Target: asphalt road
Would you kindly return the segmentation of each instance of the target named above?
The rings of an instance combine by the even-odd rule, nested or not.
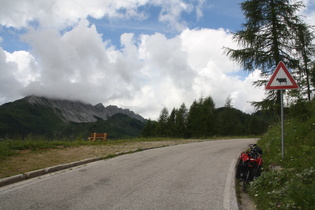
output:
[[[99,161],[20,182],[0,188],[0,209],[89,209],[174,209],[238,209],[236,199],[234,185],[234,170],[236,161],[241,151],[247,148],[248,144],[256,141],[253,139],[235,139],[231,140],[220,140],[186,144],[149,150]]]

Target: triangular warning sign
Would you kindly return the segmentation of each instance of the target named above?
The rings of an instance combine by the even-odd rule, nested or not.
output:
[[[291,89],[295,89],[299,88],[297,84],[292,76],[282,61],[280,61],[270,79],[268,83],[267,84],[265,89],[270,90]]]

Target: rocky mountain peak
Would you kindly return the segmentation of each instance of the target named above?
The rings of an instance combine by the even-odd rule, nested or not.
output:
[[[29,96],[24,98],[28,102],[33,105],[35,104],[49,107],[65,121],[71,122],[82,123],[94,122],[100,119],[106,120],[113,115],[118,113],[122,113],[129,116],[129,117],[134,118],[143,122],[145,118],[127,109],[123,109],[116,106],[111,105],[106,107],[101,103],[99,103],[94,106],[90,104],[85,103],[78,101],[74,101],[58,99],[54,99],[50,98],[34,96]]]
[[[94,107],[101,111],[105,109],[104,105],[101,103],[99,103],[94,106]]]

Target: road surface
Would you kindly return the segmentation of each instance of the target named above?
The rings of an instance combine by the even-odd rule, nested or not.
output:
[[[236,161],[241,151],[247,148],[248,144],[255,142],[255,139],[232,139],[185,144],[149,150],[95,162],[24,181],[0,188],[0,209],[89,209],[168,209],[172,210],[181,209],[238,209],[236,199],[234,185],[234,170]]]

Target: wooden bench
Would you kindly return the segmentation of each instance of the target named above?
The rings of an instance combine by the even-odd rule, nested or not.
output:
[[[90,137],[88,137],[89,141],[96,141],[98,139],[103,141],[107,141],[108,135],[108,133],[91,133]]]

